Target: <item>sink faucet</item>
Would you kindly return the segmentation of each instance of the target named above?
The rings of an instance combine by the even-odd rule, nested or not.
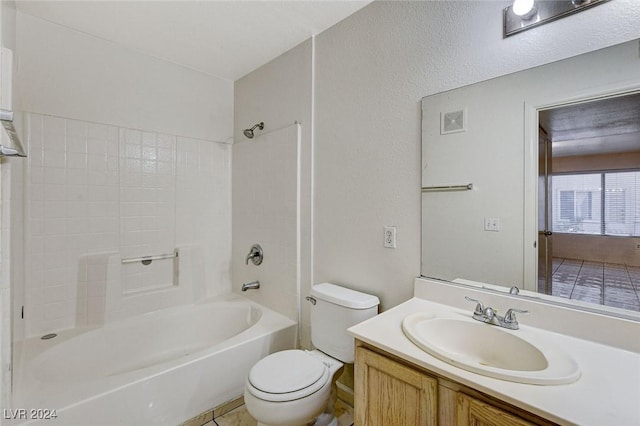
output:
[[[259,289],[260,287],[260,282],[258,281],[253,281],[255,282],[245,283],[243,284],[241,290],[243,292],[248,290]]]
[[[519,329],[519,325],[515,313],[527,313],[529,311],[512,308],[508,309],[504,317],[497,314],[497,310],[491,307],[485,307],[481,301],[465,296],[466,300],[477,303],[473,315],[473,319],[486,323],[513,330]]]

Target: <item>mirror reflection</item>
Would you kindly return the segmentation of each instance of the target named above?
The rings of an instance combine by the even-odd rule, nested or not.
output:
[[[640,311],[640,71],[639,45],[638,40],[431,96],[423,98],[422,145],[422,275],[459,282],[471,281],[524,289],[558,297],[567,302],[576,301],[617,309]]]

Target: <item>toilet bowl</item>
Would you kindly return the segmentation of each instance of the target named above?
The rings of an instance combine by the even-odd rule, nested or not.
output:
[[[286,350],[270,355],[260,361],[252,368],[246,383],[244,398],[247,409],[252,416],[262,425],[296,426],[309,424],[325,411],[337,378],[342,370],[344,364],[319,351]]]
[[[335,400],[335,383],[345,363],[353,363],[355,356],[354,339],[345,331],[350,327],[377,314],[379,302],[377,297],[327,283],[314,285],[307,300],[311,302],[311,340],[316,349],[312,351],[288,350],[274,353],[257,362],[251,369],[246,382],[244,397],[246,408],[259,425],[298,426],[313,424],[317,426],[338,425],[333,413],[333,404]]]

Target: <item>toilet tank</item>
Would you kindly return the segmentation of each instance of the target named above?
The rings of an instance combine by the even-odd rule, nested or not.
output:
[[[345,363],[354,363],[355,357],[354,338],[347,333],[348,328],[378,314],[379,299],[375,296],[356,291],[330,283],[322,283],[312,287],[311,294],[312,301],[315,300],[311,307],[310,319],[311,323],[311,339],[315,348]]]

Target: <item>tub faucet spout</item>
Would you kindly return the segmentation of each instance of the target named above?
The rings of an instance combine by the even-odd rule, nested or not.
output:
[[[259,289],[260,288],[260,284],[259,281],[253,281],[255,282],[245,283],[243,284],[241,290],[241,291],[245,292],[244,291],[255,289]]]

